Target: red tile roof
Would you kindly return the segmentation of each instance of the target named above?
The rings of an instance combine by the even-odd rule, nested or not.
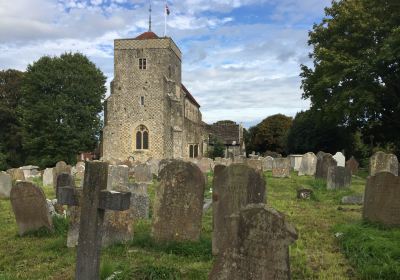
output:
[[[200,107],[199,103],[198,103],[188,90],[182,83],[181,87],[182,89],[186,94],[186,96],[189,100],[190,101],[198,107]]]
[[[148,31],[149,32],[145,32],[136,37],[135,39],[139,40],[154,39],[159,39],[159,38],[154,32]]]

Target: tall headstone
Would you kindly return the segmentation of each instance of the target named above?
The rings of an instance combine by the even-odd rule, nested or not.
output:
[[[263,162],[259,159],[251,158],[246,160],[246,164],[250,167],[260,172],[263,172]]]
[[[288,157],[290,160],[291,164],[291,168],[295,171],[299,171],[299,167],[300,168],[303,155],[289,155]]]
[[[337,166],[345,167],[345,161],[346,163],[345,157],[341,152],[337,152],[333,157],[336,161],[337,162]]]
[[[7,169],[7,173],[11,175],[11,180],[14,182],[19,181],[17,180],[23,181],[25,180],[25,176],[23,170],[18,168],[13,168],[8,170]]]
[[[393,154],[388,154],[381,152],[376,152],[370,159],[370,175],[373,176],[378,173],[381,172],[385,172],[383,171],[389,172],[395,175],[396,176],[398,176],[398,161],[397,157]]]
[[[189,240],[193,241],[198,240],[200,236],[203,204],[204,197],[205,179],[203,173],[195,164],[178,160],[171,160],[161,171],[159,175],[160,184],[156,190],[152,230],[152,235],[156,241]]]
[[[63,173],[67,173],[72,175],[72,173],[71,166],[67,165],[64,161],[61,161],[57,162],[55,167],[53,169],[53,182],[55,183],[57,182],[57,178],[59,174]]]
[[[270,156],[266,156],[266,157],[262,159],[263,165],[263,170],[266,171],[272,171],[273,167],[273,164],[274,158]]]
[[[151,165],[148,163],[143,163],[135,166],[134,170],[135,176],[135,182],[151,182],[153,178],[153,177],[151,169]]]
[[[51,230],[53,229],[52,220],[49,211],[45,195],[43,190],[30,182],[24,181],[19,181],[11,188],[10,198],[12,207],[19,230],[19,235],[22,235],[30,231],[37,230],[43,227]]]
[[[43,185],[48,186],[52,186],[54,185],[53,178],[53,168],[46,168],[43,173],[42,180],[43,178]]]
[[[262,204],[250,204],[244,208],[238,213],[229,217],[231,221],[232,235],[227,236],[229,246],[220,254],[215,262],[209,277],[210,280],[253,280],[257,279],[270,280],[290,280],[289,246],[297,239],[297,233],[293,226],[286,222],[284,216],[275,210]]]
[[[310,176],[314,176],[316,171],[317,160],[317,156],[314,153],[310,152],[305,154],[304,154],[302,158],[301,164],[299,169],[298,176],[303,176],[305,175]]]
[[[349,188],[351,184],[351,179],[352,177],[351,170],[348,168],[340,166],[332,166],[328,168],[327,179],[327,189],[338,189]]]
[[[275,158],[273,162],[272,176],[275,177],[282,178],[286,177],[290,178],[290,159],[288,158]]]
[[[9,174],[3,171],[1,171],[0,174],[0,197],[6,197],[6,198],[10,197],[10,193],[12,186],[12,176]]]
[[[373,176],[368,177],[364,195],[363,218],[371,222],[378,222],[388,226],[400,226],[400,177],[396,176],[389,172],[380,172]]]
[[[346,167],[350,169],[353,175],[358,173],[359,164],[357,160],[356,160],[353,155],[347,162],[346,160]]]
[[[315,178],[327,180],[328,170],[331,167],[337,166],[337,163],[335,159],[333,159],[332,155],[328,153],[320,154],[319,158],[317,155],[317,164],[316,169]]]
[[[264,203],[265,201],[266,183],[262,175],[255,170],[243,164],[233,164],[228,167],[220,165],[215,167],[213,186],[213,222],[212,245],[212,250],[214,255],[218,254],[225,247],[229,241],[230,231],[231,216],[237,214],[241,208],[251,203]]]

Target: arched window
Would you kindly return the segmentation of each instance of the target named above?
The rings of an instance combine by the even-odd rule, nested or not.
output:
[[[149,149],[149,134],[148,130],[144,125],[140,125],[136,130],[136,149],[139,150],[145,149]]]

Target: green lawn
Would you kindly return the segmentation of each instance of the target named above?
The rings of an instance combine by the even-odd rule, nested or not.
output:
[[[271,173],[267,171],[265,175],[267,182],[267,204],[286,214],[287,218],[298,230],[299,238],[290,249],[292,279],[400,279],[400,229],[385,229],[377,226],[361,224],[361,206],[344,206],[339,210],[341,196],[355,193],[362,194],[364,189],[366,173],[361,173],[354,178],[350,189],[342,191],[326,191],[323,182],[315,180],[311,177],[297,177],[294,172],[290,179],[271,178]],[[211,246],[212,214],[211,209],[204,215],[201,241],[195,242],[155,244],[150,237],[150,221],[139,221],[135,226],[135,236],[129,244],[116,245],[103,250],[101,273],[103,280],[114,273],[114,279],[206,279],[212,265]],[[0,279],[73,279],[76,250],[66,248],[66,232],[65,223],[57,221],[58,232],[51,234],[40,232],[22,237],[18,237],[15,220],[8,200],[1,199],[0,206]],[[304,187],[314,189],[314,195],[311,200],[304,201],[296,199],[296,189]],[[209,173],[205,196],[211,197],[209,190],[213,174]],[[54,198],[54,192],[52,188],[44,187],[47,197]],[[154,197],[155,183],[149,191],[152,200]]]

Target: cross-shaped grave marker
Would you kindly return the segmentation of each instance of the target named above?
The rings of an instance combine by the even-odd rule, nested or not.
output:
[[[72,186],[60,187],[57,193],[58,204],[76,206],[80,204],[81,208],[80,225],[77,254],[75,280],[99,280],[100,257],[101,243],[103,232],[103,225],[105,210],[123,211],[129,209],[131,192],[123,192],[107,191],[108,163],[104,162],[86,162],[83,189],[81,198],[80,199],[76,189]]]

